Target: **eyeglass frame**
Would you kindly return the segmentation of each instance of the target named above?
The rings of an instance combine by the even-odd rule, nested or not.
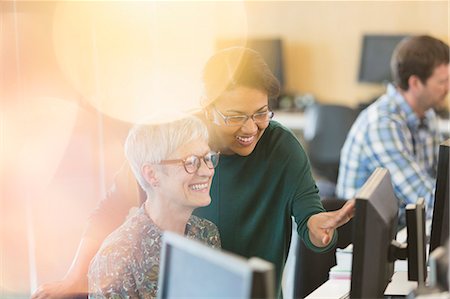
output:
[[[226,116],[221,113],[214,105],[213,107],[214,111],[222,118],[226,126],[231,126],[229,127],[238,126],[242,126],[251,118],[256,124],[269,122],[273,117],[274,116],[274,112],[269,109],[267,111],[263,112],[255,112],[255,113],[251,115],[243,114],[231,116]],[[230,125],[227,121],[231,118],[237,118],[239,117],[245,117],[245,120],[240,124]],[[259,114],[267,114],[269,115],[268,120],[264,121],[259,121],[255,120],[254,116]],[[218,125],[220,125],[217,121],[213,121]]]
[[[188,174],[193,174],[197,172],[200,168],[201,166],[201,161],[203,161],[207,167],[209,169],[213,169],[217,167],[218,165],[219,160],[220,156],[220,150],[219,152],[213,151],[207,151],[209,152],[202,156],[194,155],[190,155],[186,157],[183,159],[176,159],[162,160],[158,163],[153,163],[157,165],[162,165],[173,164],[182,163],[185,170]],[[186,162],[190,157],[194,157],[197,158],[200,163],[196,164],[197,165],[198,165],[196,169],[192,172],[191,172],[187,169]],[[217,164],[212,167],[213,168],[209,167],[207,161],[205,160],[207,155],[217,155]]]

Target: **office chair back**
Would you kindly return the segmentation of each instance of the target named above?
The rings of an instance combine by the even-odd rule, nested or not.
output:
[[[340,157],[340,152],[349,131],[358,114],[357,110],[347,106],[326,104],[314,104],[305,111],[306,125],[304,131],[304,137],[306,144],[308,155],[315,174],[333,183],[337,182]]]

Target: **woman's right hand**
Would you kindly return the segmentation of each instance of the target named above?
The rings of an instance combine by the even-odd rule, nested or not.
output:
[[[330,243],[337,228],[345,224],[352,218],[354,214],[355,205],[355,201],[356,200],[352,199],[347,201],[341,209],[335,211],[327,212],[322,212],[311,216],[308,221],[307,224],[309,231],[310,239],[313,244],[318,247],[325,247]]]

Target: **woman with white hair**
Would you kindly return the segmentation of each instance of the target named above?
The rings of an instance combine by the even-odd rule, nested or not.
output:
[[[321,204],[318,189],[313,178],[308,158],[302,146],[292,132],[271,118],[274,114],[269,106],[269,100],[276,99],[280,91],[279,83],[260,54],[248,48],[236,47],[219,51],[208,60],[203,71],[204,94],[201,112],[196,115],[206,124],[210,136],[209,143],[212,149],[221,153],[221,159],[212,182],[211,192],[212,202],[209,206],[197,209],[194,213],[215,223],[221,232],[221,248],[245,257],[260,257],[274,264],[276,296],[282,299],[281,280],[292,235],[292,217],[297,222],[297,234],[310,249],[320,253],[331,250],[337,241],[336,228],[346,223],[353,217],[354,200],[348,201],[340,210],[327,212]],[[64,280],[41,286],[32,299],[52,298],[63,295],[86,292],[86,268],[105,236],[122,223],[130,208],[140,204],[135,183],[128,180],[126,171],[122,171],[116,178],[115,187],[100,204],[91,217],[73,263]]]
[[[88,277],[90,298],[119,297],[138,297],[143,298],[156,297],[162,232],[171,231],[192,239],[196,239],[212,247],[220,248],[220,240],[217,227],[210,221],[191,215],[195,208],[209,205],[211,201],[210,190],[214,169],[218,165],[219,153],[210,150],[208,143],[208,132],[204,124],[197,118],[189,116],[171,121],[138,125],[131,129],[125,143],[125,153],[135,177],[146,194],[146,200],[143,205],[106,239],[90,264]]]

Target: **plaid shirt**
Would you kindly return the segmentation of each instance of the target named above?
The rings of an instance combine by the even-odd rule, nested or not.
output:
[[[404,224],[404,209],[407,204],[416,202],[419,197],[424,197],[427,207],[427,216],[431,217],[434,194],[438,150],[441,137],[437,129],[437,117],[432,109],[428,110],[421,121],[409,105],[393,85],[389,85],[385,94],[361,113],[351,128],[341,152],[340,166],[336,192],[337,197],[348,199],[353,197],[377,167],[382,167],[389,170],[395,194],[399,201],[400,213],[400,224]]]

